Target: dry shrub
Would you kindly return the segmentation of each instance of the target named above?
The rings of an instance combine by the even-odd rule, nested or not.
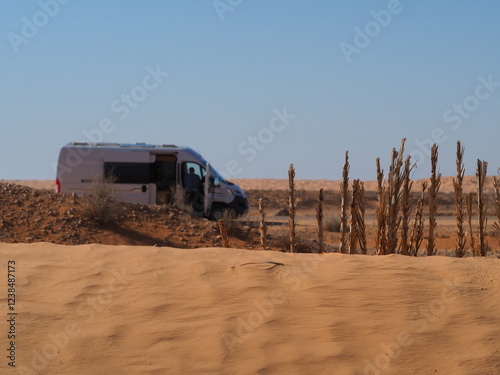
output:
[[[94,178],[86,194],[82,200],[82,204],[83,216],[100,224],[107,224],[118,220],[122,212],[122,205],[115,197],[115,190],[113,185],[115,181],[114,177],[109,177],[99,176]]]
[[[268,244],[270,247],[274,247],[280,249],[280,251],[288,251],[290,247],[290,243],[289,230],[288,226],[281,225],[272,228],[272,231],[269,231],[268,236],[268,240],[269,238]]]
[[[187,196],[185,189],[181,188],[182,189],[176,189],[175,187],[171,187],[170,190],[170,205],[181,210],[182,211],[189,214],[194,214],[194,210],[193,205],[188,202],[187,203],[186,194]]]
[[[247,235],[246,234],[246,229],[242,222],[237,219],[237,216],[233,210],[229,209],[223,211],[223,214],[221,219],[223,223],[225,229],[228,235],[229,236],[241,239],[246,239]]]
[[[340,220],[337,216],[332,215],[328,215],[326,216],[325,216],[323,221],[324,229],[325,230],[329,232],[334,232],[339,233],[341,229],[341,225]]]

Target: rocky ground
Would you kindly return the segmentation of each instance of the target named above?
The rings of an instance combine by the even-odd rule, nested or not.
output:
[[[86,216],[83,208],[84,204],[83,197],[58,194],[45,190],[41,190],[10,183],[0,183],[0,241],[8,243],[20,243],[47,242],[73,245],[95,243],[118,245],[145,245],[168,246],[180,248],[188,248],[220,246],[221,240],[216,223],[190,215],[172,206],[148,206],[133,204],[121,204],[120,216],[110,224],[103,224]],[[243,239],[233,238],[234,246],[252,247],[252,241],[247,241],[246,234],[240,230],[239,236]]]
[[[0,242],[13,243],[45,242],[74,245],[94,243],[121,245],[167,246],[181,248],[220,247],[222,242],[217,223],[191,215],[173,206],[150,206],[121,203],[118,217],[107,225],[85,214],[85,198],[71,195],[57,194],[51,190],[52,182],[40,183],[30,182],[31,187],[12,182],[0,181]],[[268,249],[285,251],[289,246],[288,217],[288,191],[283,189],[258,189],[263,183],[256,186],[243,186],[248,196],[250,207],[249,214],[243,218],[227,221],[230,247],[246,249],[260,249],[258,225],[258,199],[264,198],[268,226],[267,245]],[[296,191],[297,205],[297,234],[298,250],[302,252],[316,252],[318,247],[317,238],[316,208],[318,200],[317,191],[300,189]],[[438,226],[436,231],[438,248],[452,254],[456,241],[456,228],[453,193],[447,189],[438,195]],[[340,198],[338,191],[325,189],[324,213],[325,217],[325,242],[327,251],[335,251],[339,244],[338,221]],[[375,191],[365,191],[366,224],[368,248],[374,250],[376,229],[375,212],[377,200]],[[499,244],[496,230],[492,226],[496,219],[494,215],[494,196],[488,191],[487,202],[489,216],[487,234],[488,245],[496,250]],[[420,193],[414,192],[412,196],[413,205]],[[425,253],[425,238],[421,252]]]

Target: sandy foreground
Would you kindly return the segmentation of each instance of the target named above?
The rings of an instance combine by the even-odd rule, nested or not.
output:
[[[212,248],[193,250],[166,248],[93,245],[69,246],[38,243],[34,244],[0,244],[0,312],[3,316],[0,343],[3,353],[0,365],[1,374],[326,374],[344,375],[365,374],[500,374],[500,259],[435,257],[371,256],[299,254]],[[15,261],[15,305],[9,310],[7,296],[7,273],[9,261]],[[8,340],[9,331],[15,333],[15,339]],[[16,368],[7,364],[14,359]],[[16,356],[10,359],[4,353]]]

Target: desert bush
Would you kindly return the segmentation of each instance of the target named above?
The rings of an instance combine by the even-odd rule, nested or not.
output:
[[[245,227],[241,221],[237,219],[237,216],[233,210],[228,209],[223,211],[222,217],[221,219],[223,223],[224,227],[226,231],[229,236],[241,239],[246,239],[245,231]]]
[[[326,215],[323,220],[324,230],[328,231],[329,232],[334,232],[339,233],[341,229],[341,225],[340,221],[338,217],[333,215]]]
[[[288,226],[279,226],[272,228],[272,233],[271,230],[268,234],[268,240],[269,238],[268,244],[270,247],[274,247],[279,249],[282,251],[288,251],[290,247],[290,241],[289,230]]]
[[[115,181],[114,177],[97,176],[99,177],[94,178],[86,194],[82,200],[82,204],[83,216],[100,224],[107,224],[116,221],[120,216],[122,210],[120,202],[115,199],[115,190],[113,185]]]
[[[181,188],[182,189],[176,189],[175,187],[171,187],[170,190],[169,194],[170,198],[170,205],[181,210],[182,211],[189,214],[194,214],[194,210],[193,205],[188,202],[187,201],[186,197],[187,195],[185,189]]]

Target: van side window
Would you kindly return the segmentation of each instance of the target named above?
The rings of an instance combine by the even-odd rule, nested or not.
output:
[[[200,164],[193,162],[183,162],[182,165],[182,176],[183,186],[186,187],[185,184],[185,177],[189,172],[190,168],[194,168],[194,173],[199,176],[201,181],[204,181],[204,179],[206,172],[205,168],[200,165]]]
[[[150,181],[150,163],[135,163],[113,162],[105,162],[104,165],[104,172],[106,177],[111,177],[112,175],[115,179],[115,183],[128,184],[148,184]]]

